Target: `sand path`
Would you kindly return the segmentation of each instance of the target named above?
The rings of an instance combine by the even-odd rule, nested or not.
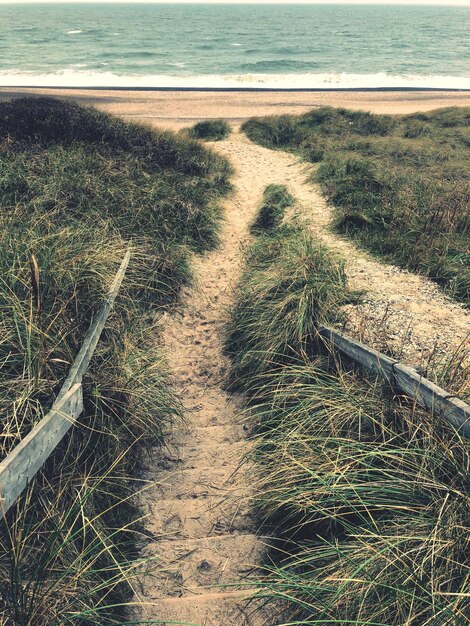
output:
[[[162,321],[162,340],[175,381],[175,392],[184,401],[186,427],[178,427],[166,437],[166,450],[156,452],[148,465],[146,477],[153,486],[143,495],[144,512],[148,514],[147,529],[154,537],[147,550],[147,554],[158,558],[161,564],[151,575],[144,575],[140,595],[146,619],[159,619],[166,623],[186,623],[208,626],[254,626],[267,623],[261,614],[252,615],[254,607],[243,602],[248,593],[242,586],[264,555],[264,542],[257,534],[258,526],[250,509],[250,467],[239,465],[249,446],[240,417],[242,400],[224,391],[223,384],[228,364],[222,353],[222,328],[241,269],[244,245],[248,236],[247,226],[260,200],[265,183],[262,177],[253,176],[257,169],[257,154],[254,150],[242,165],[236,164],[235,191],[225,204],[225,221],[218,249],[194,260],[197,285],[182,292],[182,305]],[[222,151],[229,153],[239,145],[236,140],[225,145]]]
[[[332,212],[316,188],[306,181],[310,169],[294,156],[256,146],[240,133],[234,132],[229,139],[216,145],[216,149],[229,158],[236,169],[234,194],[225,204],[226,218],[219,248],[194,261],[199,284],[183,293],[181,307],[163,321],[163,340],[175,378],[176,393],[184,400],[187,426],[168,435],[166,452],[157,451],[147,470],[147,477],[153,485],[145,494],[143,504],[148,514],[148,529],[155,537],[148,548],[149,554],[157,556],[161,564],[153,574],[144,577],[141,593],[146,619],[159,619],[166,623],[188,623],[200,626],[273,626],[277,620],[253,612],[243,601],[243,583],[262,561],[266,543],[258,536],[255,516],[250,506],[250,467],[238,465],[249,445],[240,422],[242,400],[223,391],[223,383],[228,363],[222,353],[221,331],[241,269],[243,250],[248,238],[247,226],[255,212],[265,186],[270,183],[285,183],[298,201],[295,210],[308,219],[312,229],[328,246],[347,259],[347,273],[352,287],[367,290],[368,294],[362,306],[350,308],[350,324],[356,335],[366,335],[370,343],[382,347],[385,332],[389,333],[388,343],[401,348],[408,360],[415,362],[428,354],[436,342],[439,350],[451,351],[464,341],[469,329],[469,318],[465,310],[449,299],[431,281],[374,260],[347,240],[329,231]]]

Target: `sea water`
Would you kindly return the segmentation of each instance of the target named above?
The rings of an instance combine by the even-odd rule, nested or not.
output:
[[[0,9],[0,86],[168,87],[279,88],[470,88],[470,8],[446,6],[301,5],[117,4],[1,4]]]

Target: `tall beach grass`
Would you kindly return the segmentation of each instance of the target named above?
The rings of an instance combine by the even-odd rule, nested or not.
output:
[[[220,197],[229,190],[230,168],[226,161],[193,141],[124,122],[97,111],[50,99],[23,99],[0,104],[0,408],[2,415],[0,450],[2,459],[46,413],[58,391],[130,241],[133,256],[114,309],[83,382],[85,411],[27,490],[0,525],[0,623],[5,626],[129,624],[127,604],[138,598],[133,580],[139,567],[139,547],[146,537],[135,494],[145,486],[140,467],[147,447],[159,442],[168,423],[181,418],[180,404],[170,391],[164,359],[157,346],[156,316],[177,299],[181,286],[191,281],[191,255],[217,244]]]
[[[275,624],[351,624],[377,626],[464,626],[470,618],[470,558],[468,547],[470,532],[470,444],[448,424],[422,410],[381,381],[368,378],[328,351],[315,332],[320,324],[341,319],[341,305],[351,298],[339,261],[301,228],[284,224],[267,235],[260,236],[247,251],[246,268],[236,295],[236,303],[226,330],[226,348],[231,358],[230,385],[246,394],[250,403],[249,424],[254,434],[254,446],[250,455],[255,467],[252,477],[264,533],[274,535],[272,561],[256,584],[260,594],[276,614]]]

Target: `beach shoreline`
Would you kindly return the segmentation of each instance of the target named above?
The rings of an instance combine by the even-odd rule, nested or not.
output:
[[[192,124],[202,119],[223,118],[236,125],[254,116],[302,113],[321,106],[333,106],[389,114],[404,114],[453,106],[470,106],[470,92],[460,91],[410,90],[406,89],[320,90],[297,91],[275,90],[242,90],[232,91],[208,88],[203,90],[197,89],[153,89],[63,88],[15,88],[0,87],[0,101],[21,97],[55,97],[97,108],[130,120],[141,121],[153,126],[175,130]]]
[[[270,87],[208,87],[157,86],[75,86],[44,85],[40,86],[28,85],[0,85],[0,89],[11,90],[55,90],[88,91],[161,92],[238,92],[273,93],[288,93],[345,92],[422,92],[470,93],[470,88],[422,87],[411,87],[407,86],[399,87],[322,87],[315,88],[285,87],[274,88]]]

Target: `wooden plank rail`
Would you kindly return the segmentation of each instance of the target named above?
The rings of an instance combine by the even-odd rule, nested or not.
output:
[[[329,346],[338,350],[359,365],[386,379],[394,387],[415,401],[419,405],[429,411],[439,415],[453,425],[463,436],[470,437],[470,406],[461,400],[420,375],[417,371],[339,332],[327,327],[322,327],[319,332]]]
[[[130,245],[111,286],[95,318],[91,323],[80,350],[75,359],[50,411],[24,438],[0,464],[0,519],[5,515],[57,446],[83,410],[82,378],[87,369],[121,285],[130,260],[131,250]]]
[[[57,446],[83,410],[82,378],[87,369],[125,275],[131,255],[131,248],[129,247],[107,295],[90,326],[80,350],[75,359],[50,411],[13,450],[0,464],[0,519],[5,515]],[[450,422],[463,435],[470,438],[470,406],[423,377],[413,369],[331,328],[324,327],[319,330],[319,334],[332,349],[338,350],[354,362],[389,381],[392,386],[411,398],[427,410],[434,412]]]

